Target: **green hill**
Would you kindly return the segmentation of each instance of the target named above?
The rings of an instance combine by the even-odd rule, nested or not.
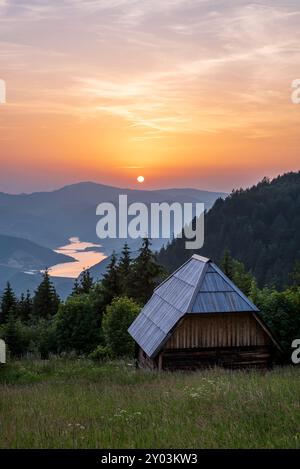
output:
[[[73,258],[55,252],[48,248],[39,245],[26,239],[2,235],[0,233],[0,266],[18,270],[16,271],[29,270],[37,270],[60,263],[73,261]]]
[[[260,286],[271,285],[282,288],[291,282],[290,274],[295,264],[296,260],[300,260],[300,172],[295,173],[287,173],[272,180],[264,179],[257,185],[247,189],[234,190],[225,200],[219,198],[205,217],[205,238],[204,247],[196,253],[212,258],[218,263],[225,249],[229,249],[233,257],[243,262],[248,270],[254,274]],[[171,272],[190,257],[193,252],[185,249],[185,239],[176,239],[158,254],[158,259]]]

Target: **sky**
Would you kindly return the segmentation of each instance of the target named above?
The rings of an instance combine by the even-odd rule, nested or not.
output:
[[[272,177],[287,171],[299,169],[300,131],[300,105],[291,103],[292,81],[300,77],[300,0],[276,0],[251,2],[243,0],[71,0],[34,1],[30,0],[0,0],[0,78],[6,82],[7,102],[0,105],[0,191],[14,193],[53,189],[71,183],[89,180],[122,187],[138,187],[137,176],[145,176],[143,188],[176,187],[195,187],[203,189],[225,191],[254,184],[264,176]]]

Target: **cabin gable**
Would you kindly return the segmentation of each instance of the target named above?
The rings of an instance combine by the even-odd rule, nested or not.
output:
[[[199,348],[242,347],[259,346],[270,345],[271,341],[270,338],[251,313],[229,313],[223,314],[217,313],[211,314],[187,315],[175,330],[164,346],[164,350],[171,349]]]

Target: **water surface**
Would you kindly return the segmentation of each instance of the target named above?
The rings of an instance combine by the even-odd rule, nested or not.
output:
[[[101,245],[82,241],[77,237],[73,237],[69,239],[70,243],[55,250],[55,252],[73,257],[77,261],[58,264],[51,267],[49,270],[50,276],[61,277],[77,278],[83,270],[89,268],[103,260],[107,257],[101,250]]]

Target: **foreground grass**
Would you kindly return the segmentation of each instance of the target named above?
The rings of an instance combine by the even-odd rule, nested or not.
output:
[[[87,360],[64,360],[54,359],[49,361],[28,361],[14,362],[0,369],[0,448],[300,448],[300,370],[293,368],[276,369],[270,372],[231,372],[218,369],[195,373],[155,373],[138,371],[124,363],[95,364]]]

